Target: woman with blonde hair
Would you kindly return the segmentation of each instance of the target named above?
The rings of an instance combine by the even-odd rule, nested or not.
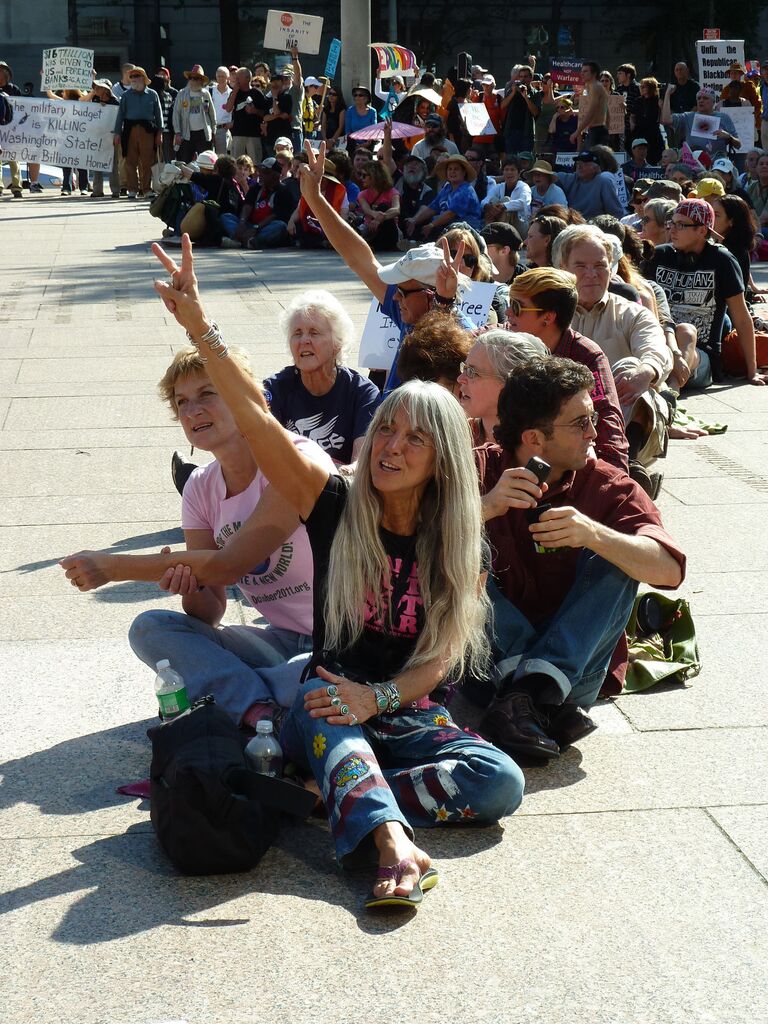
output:
[[[428,854],[414,844],[412,828],[446,824],[489,823],[515,810],[522,798],[523,774],[506,754],[455,727],[447,710],[428,697],[447,677],[464,671],[485,673],[489,651],[485,630],[487,613],[480,500],[468,426],[456,399],[437,384],[410,382],[389,395],[378,409],[365,438],[354,479],[335,475],[305,459],[270,412],[260,390],[230,357],[222,335],[200,304],[189,239],[184,237],[181,268],[157,245],[154,250],[172,280],[154,285],[168,308],[206,357],[212,381],[230,407],[257,463],[283,499],[292,505],[306,526],[314,558],[314,651],[309,674],[280,735],[287,755],[312,770],[325,802],[340,863],[376,847],[379,867],[369,907],[397,904],[413,908],[438,879]]]

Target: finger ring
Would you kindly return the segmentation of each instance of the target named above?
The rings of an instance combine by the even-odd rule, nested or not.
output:
[[[339,707],[342,703],[340,698],[336,697],[332,697],[330,701],[330,706],[337,707]]]
[[[331,684],[326,687],[326,692],[329,697],[336,697],[338,694],[338,688],[335,684]]]
[[[341,716],[345,716],[349,715],[350,711],[349,706],[345,704],[341,704],[339,708],[339,713]]]
[[[356,715],[354,713],[350,713],[349,716],[349,722],[350,726],[354,726],[358,723],[358,719]]]

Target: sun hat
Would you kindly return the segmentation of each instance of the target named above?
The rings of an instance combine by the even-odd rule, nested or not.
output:
[[[208,84],[210,80],[206,75],[201,65],[195,63],[190,70],[184,72],[184,76],[187,80],[193,77],[202,77],[204,86]]]
[[[557,172],[554,171],[551,164],[547,161],[542,159],[536,160],[529,170],[525,172],[526,177],[530,176],[535,173],[539,173],[553,177],[557,177]]]
[[[443,180],[447,173],[447,168],[452,164],[458,163],[463,167],[466,173],[466,180],[473,183],[478,175],[475,169],[463,155],[453,154],[442,160],[435,168],[435,174],[439,179]]]
[[[442,247],[432,243],[426,243],[411,249],[394,263],[381,266],[377,272],[381,281],[389,285],[398,285],[410,280],[414,280],[431,287],[435,287],[438,270],[444,263],[444,253]],[[470,286],[470,281],[464,274],[459,274],[459,282],[465,287]]]
[[[647,201],[654,199],[667,199],[676,202],[680,202],[682,198],[682,190],[680,186],[677,182],[670,180],[658,180],[652,181],[645,197]]]
[[[728,73],[737,71],[741,74],[745,74],[745,67],[737,60],[733,60],[728,69]]]
[[[151,81],[144,68],[140,66],[134,66],[129,73],[129,78],[139,74],[143,76],[146,85],[150,85]]]

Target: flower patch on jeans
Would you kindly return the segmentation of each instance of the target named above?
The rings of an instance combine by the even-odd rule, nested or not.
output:
[[[317,734],[313,739],[313,749],[314,755],[318,758],[322,757],[327,745],[326,737],[322,734]]]

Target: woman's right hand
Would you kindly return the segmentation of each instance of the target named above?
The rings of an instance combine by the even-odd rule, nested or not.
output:
[[[177,322],[194,338],[201,338],[210,327],[210,322],[207,318],[200,301],[197,280],[194,271],[192,245],[189,235],[185,233],[182,237],[182,254],[181,267],[155,242],[151,250],[170,275],[170,283],[156,280],[153,285],[167,308],[174,316]]]

